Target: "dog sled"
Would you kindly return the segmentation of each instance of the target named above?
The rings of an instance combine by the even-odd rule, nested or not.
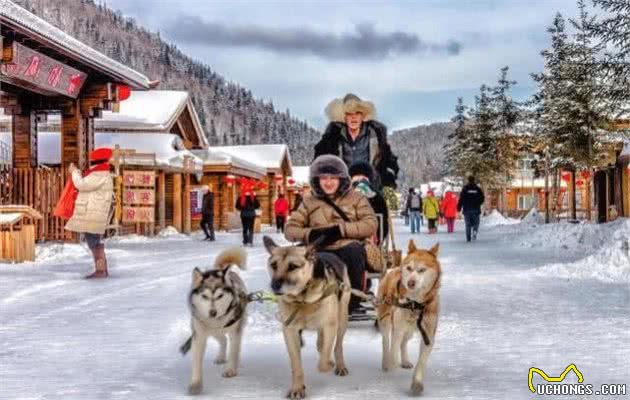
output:
[[[365,299],[372,297],[377,288],[380,281],[389,269],[400,265],[402,255],[400,250],[396,246],[393,226],[391,216],[389,218],[389,234],[383,238],[384,224],[384,214],[376,214],[380,227],[379,232],[378,245],[371,243],[366,243],[366,249],[368,262],[368,266],[365,275],[365,286],[367,291],[361,305],[364,312],[350,314],[348,319],[352,322],[371,321],[376,321],[376,311],[373,303]],[[374,282],[370,289],[369,282]]]

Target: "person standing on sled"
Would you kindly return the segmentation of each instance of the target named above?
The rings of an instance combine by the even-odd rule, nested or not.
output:
[[[78,192],[72,217],[68,221],[65,227],[66,230],[78,233],[82,233],[93,256],[95,272],[85,277],[88,279],[108,277],[108,268],[104,245],[101,240],[109,221],[113,198],[113,176],[110,172],[110,166],[109,161],[114,153],[108,148],[100,148],[92,151],[88,156],[92,165],[84,174],[72,163],[68,169],[73,183]]]
[[[364,291],[367,254],[362,242],[376,233],[377,227],[377,220],[372,208],[364,195],[352,189],[351,182],[347,167],[340,158],[330,155],[324,155],[317,158],[310,167],[310,180],[311,193],[305,194],[299,208],[291,214],[286,225],[285,236],[288,241],[310,244],[320,240],[319,249],[335,254],[343,260],[347,267],[352,288]],[[355,314],[361,311],[359,298],[352,295],[349,306],[349,312]]]
[[[386,126],[375,120],[376,112],[373,103],[362,100],[354,94],[348,94],[342,99],[334,99],[326,108],[326,113],[330,121],[321,140],[315,145],[315,158],[325,154],[334,155],[342,159],[348,167],[357,162],[365,162],[373,166],[377,173],[374,185],[377,191],[382,192],[383,187],[395,188],[397,176],[399,169],[397,158],[392,152],[387,140],[387,130]]]
[[[468,184],[462,189],[457,207],[458,211],[463,211],[465,222],[467,243],[472,240],[476,240],[480,222],[481,206],[485,200],[484,194],[482,190],[475,182],[475,178],[471,175],[468,179]]]
[[[215,241],[214,220],[214,194],[212,190],[212,186],[208,184],[208,191],[204,194],[202,202],[202,219],[200,223],[202,229],[205,235],[204,240],[209,241]]]

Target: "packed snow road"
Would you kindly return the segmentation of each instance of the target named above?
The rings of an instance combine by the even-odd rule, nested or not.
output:
[[[111,279],[88,282],[81,277],[89,271],[87,251],[76,245],[48,245],[40,248],[37,263],[21,265],[0,264],[0,399],[57,399],[62,400],[121,399],[185,399],[191,365],[190,357],[182,357],[177,350],[190,331],[186,298],[193,266],[209,266],[214,253],[223,247],[239,243],[239,234],[219,234],[217,243],[202,242],[200,236],[187,237],[174,235],[149,240],[136,236],[107,242]],[[630,383],[630,286],[628,282],[612,283],[594,279],[575,279],[538,272],[542,266],[570,262],[587,256],[583,246],[521,245],[524,230],[516,226],[483,228],[477,243],[465,244],[459,225],[457,234],[415,235],[416,242],[425,247],[440,241],[443,276],[441,292],[442,308],[434,350],[429,360],[423,397],[427,399],[532,399],[526,378],[531,367],[541,368],[550,376],[557,376],[572,362],[579,368],[586,384]],[[217,346],[209,341],[204,373],[204,398],[274,399],[283,397],[290,384],[289,363],[273,304],[251,304],[238,377],[230,379],[221,378],[221,367],[212,363]],[[313,333],[307,334],[303,353],[308,398],[397,398],[407,396],[411,380],[411,371],[381,372],[381,338],[369,323],[353,323],[346,337],[346,359],[351,375],[342,378],[317,373]],[[242,275],[250,291],[267,288],[266,256],[258,234],[255,247],[249,250],[249,267]],[[401,222],[397,222],[397,242],[405,247],[410,236]],[[417,359],[418,336],[410,346],[412,360]],[[534,383],[543,382],[537,375]]]

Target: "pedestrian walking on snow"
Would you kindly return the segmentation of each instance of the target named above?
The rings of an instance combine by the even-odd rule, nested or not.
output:
[[[204,194],[202,202],[202,218],[200,224],[201,228],[205,235],[205,240],[210,241],[215,241],[214,220],[214,194],[212,190],[212,186],[208,184],[207,192]]]
[[[427,218],[428,226],[428,233],[433,234],[437,233],[437,224],[440,212],[440,207],[439,203],[432,190],[429,190],[426,197],[423,200],[423,215]]]
[[[414,189],[410,187],[408,195],[406,206],[405,208],[409,216],[410,222],[411,234],[420,233],[421,221],[422,215],[422,203],[423,205],[422,197],[420,193],[416,193]]]
[[[442,202],[441,206],[441,210],[442,214],[446,220],[447,230],[449,234],[454,232],[454,226],[457,215],[457,199],[451,191],[447,191]]]
[[[284,228],[287,218],[289,214],[289,202],[285,197],[283,193],[280,193],[278,197],[274,203],[274,212],[276,219],[276,227],[278,233],[284,232]]]
[[[475,178],[471,175],[468,179],[468,184],[464,186],[461,192],[457,208],[458,210],[463,212],[466,226],[466,239],[468,243],[472,240],[476,240],[480,223],[481,207],[485,200],[484,194],[482,190],[475,182]]]
[[[235,207],[240,213],[243,231],[243,246],[253,246],[254,232],[255,221],[258,209],[260,208],[260,204],[253,190],[245,190],[239,197],[236,202]]]

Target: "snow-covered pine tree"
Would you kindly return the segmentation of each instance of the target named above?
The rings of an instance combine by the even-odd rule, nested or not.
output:
[[[593,0],[593,4],[604,12],[602,17],[589,19],[587,27],[592,36],[602,41],[608,51],[602,61],[601,67],[606,74],[606,78],[610,83],[608,88],[610,101],[617,107],[622,107],[630,103],[630,0]]]

